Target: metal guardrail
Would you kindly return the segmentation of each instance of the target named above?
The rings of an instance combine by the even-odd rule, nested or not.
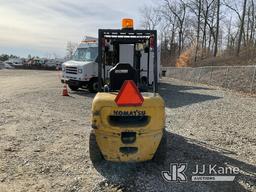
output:
[[[193,68],[189,67],[180,68],[172,67],[161,67],[162,76],[188,81],[223,87],[229,89],[251,93],[256,93],[256,65],[251,65],[249,66],[209,66]]]

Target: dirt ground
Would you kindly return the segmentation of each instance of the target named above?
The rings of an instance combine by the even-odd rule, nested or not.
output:
[[[72,92],[70,97],[61,97],[62,88],[57,71],[0,70],[0,192],[25,192],[46,191],[54,192],[63,191],[67,192],[84,191],[106,191],[110,192],[119,191],[232,191],[256,191],[256,98],[229,91],[225,91],[218,88],[193,84],[176,80],[161,82],[160,93],[166,101],[166,125],[168,133],[168,157],[164,165],[158,165],[152,162],[136,164],[122,164],[103,161],[101,165],[95,166],[90,161],[88,150],[88,143],[90,128],[91,103],[94,95],[84,90],[76,92]],[[226,167],[239,167],[240,173],[233,182],[194,182],[190,180],[181,183],[175,182],[166,182],[161,176],[161,171],[170,171],[170,163],[188,163],[188,179],[195,164],[211,164]]]

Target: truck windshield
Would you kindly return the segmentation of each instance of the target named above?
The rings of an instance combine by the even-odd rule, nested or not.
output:
[[[73,60],[78,61],[95,61],[96,58],[98,54],[98,48],[96,47],[89,47],[87,48],[78,48],[75,52],[72,58]]]

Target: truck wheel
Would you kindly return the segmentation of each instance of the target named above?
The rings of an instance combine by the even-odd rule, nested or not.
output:
[[[89,149],[90,159],[94,166],[94,164],[97,164],[103,161],[104,160],[103,155],[102,155],[100,150],[96,141],[96,137],[94,133],[92,132],[90,133],[89,144]]]
[[[71,90],[73,91],[77,91],[79,88],[79,87],[72,85],[68,85]]]
[[[98,90],[98,79],[94,78],[96,79],[91,79],[89,83],[88,88],[89,92],[94,93],[96,93]]]
[[[168,142],[167,133],[165,129],[163,131],[163,135],[157,150],[152,160],[154,162],[157,164],[162,165],[164,164],[166,159],[168,146]]]

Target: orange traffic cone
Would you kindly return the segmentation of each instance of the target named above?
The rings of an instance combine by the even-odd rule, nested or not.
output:
[[[65,96],[69,96],[67,86],[67,84],[64,84],[63,90],[63,94],[61,95]]]

